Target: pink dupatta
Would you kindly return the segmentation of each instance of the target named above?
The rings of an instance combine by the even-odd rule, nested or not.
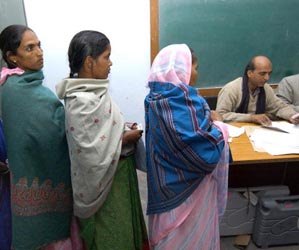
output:
[[[10,69],[6,67],[3,67],[0,74],[0,85],[1,85],[6,81],[7,77],[15,74],[20,75],[22,75],[25,71],[17,67],[17,68]]]

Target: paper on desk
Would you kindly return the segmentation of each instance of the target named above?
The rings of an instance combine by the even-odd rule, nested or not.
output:
[[[242,134],[243,134],[245,130],[244,129],[242,126],[241,128],[228,124],[226,124],[228,129],[229,135],[229,137],[238,137]]]
[[[288,129],[289,133],[283,133],[259,127],[257,127],[251,132],[249,136],[250,140],[253,144],[255,149],[262,149],[272,155],[293,154],[299,154],[299,142],[298,138],[299,134],[299,128],[291,124],[286,123],[282,122],[282,123],[278,125],[285,129]]]
[[[245,127],[244,125],[245,132],[248,137],[251,144],[254,150],[254,151],[259,152],[266,152],[264,148],[260,147],[259,147],[250,139],[251,137],[251,135],[255,130],[260,128],[261,127],[253,126],[246,125]]]
[[[272,122],[272,126],[283,130],[293,134],[299,134],[299,125],[295,125],[285,121],[278,121],[276,122]]]

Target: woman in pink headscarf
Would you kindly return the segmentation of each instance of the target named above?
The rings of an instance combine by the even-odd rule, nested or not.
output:
[[[186,44],[175,44],[166,47],[159,52],[154,61],[151,70],[148,84],[150,91],[145,100],[146,136],[148,183],[148,195],[149,233],[151,248],[156,249],[203,249],[215,250],[220,249],[219,224],[219,218],[224,212],[226,204],[228,171],[228,158],[227,131],[225,125],[217,120],[217,114],[212,112],[203,97],[198,96],[196,89],[192,87],[196,82],[197,77],[198,59]]]

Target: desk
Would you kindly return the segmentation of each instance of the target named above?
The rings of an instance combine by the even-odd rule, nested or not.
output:
[[[294,154],[286,155],[273,156],[267,153],[255,152],[246,134],[244,132],[240,137],[234,138],[230,145],[233,161],[230,165],[229,174],[229,187],[248,187],[270,185],[288,185],[292,194],[299,194],[299,155]],[[255,124],[245,123],[230,123],[233,125],[239,127],[246,125],[252,126]]]
[[[265,163],[284,162],[292,162],[296,161],[299,162],[299,154],[295,154],[283,155],[273,156],[267,153],[259,152],[254,151],[254,150],[249,139],[245,132],[240,137],[234,138],[230,144],[230,147],[233,160],[233,165],[238,164],[236,165],[245,164]],[[235,126],[240,127],[248,125],[253,126],[259,126],[251,123],[231,123],[231,125]]]

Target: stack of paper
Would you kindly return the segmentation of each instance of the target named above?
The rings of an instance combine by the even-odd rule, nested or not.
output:
[[[249,137],[255,148],[262,149],[272,155],[291,154],[299,154],[299,126],[291,124],[287,122],[272,122],[272,127],[271,129],[260,127],[256,128],[251,132]],[[274,128],[279,128],[275,131]],[[280,130],[285,132],[278,131]]]

